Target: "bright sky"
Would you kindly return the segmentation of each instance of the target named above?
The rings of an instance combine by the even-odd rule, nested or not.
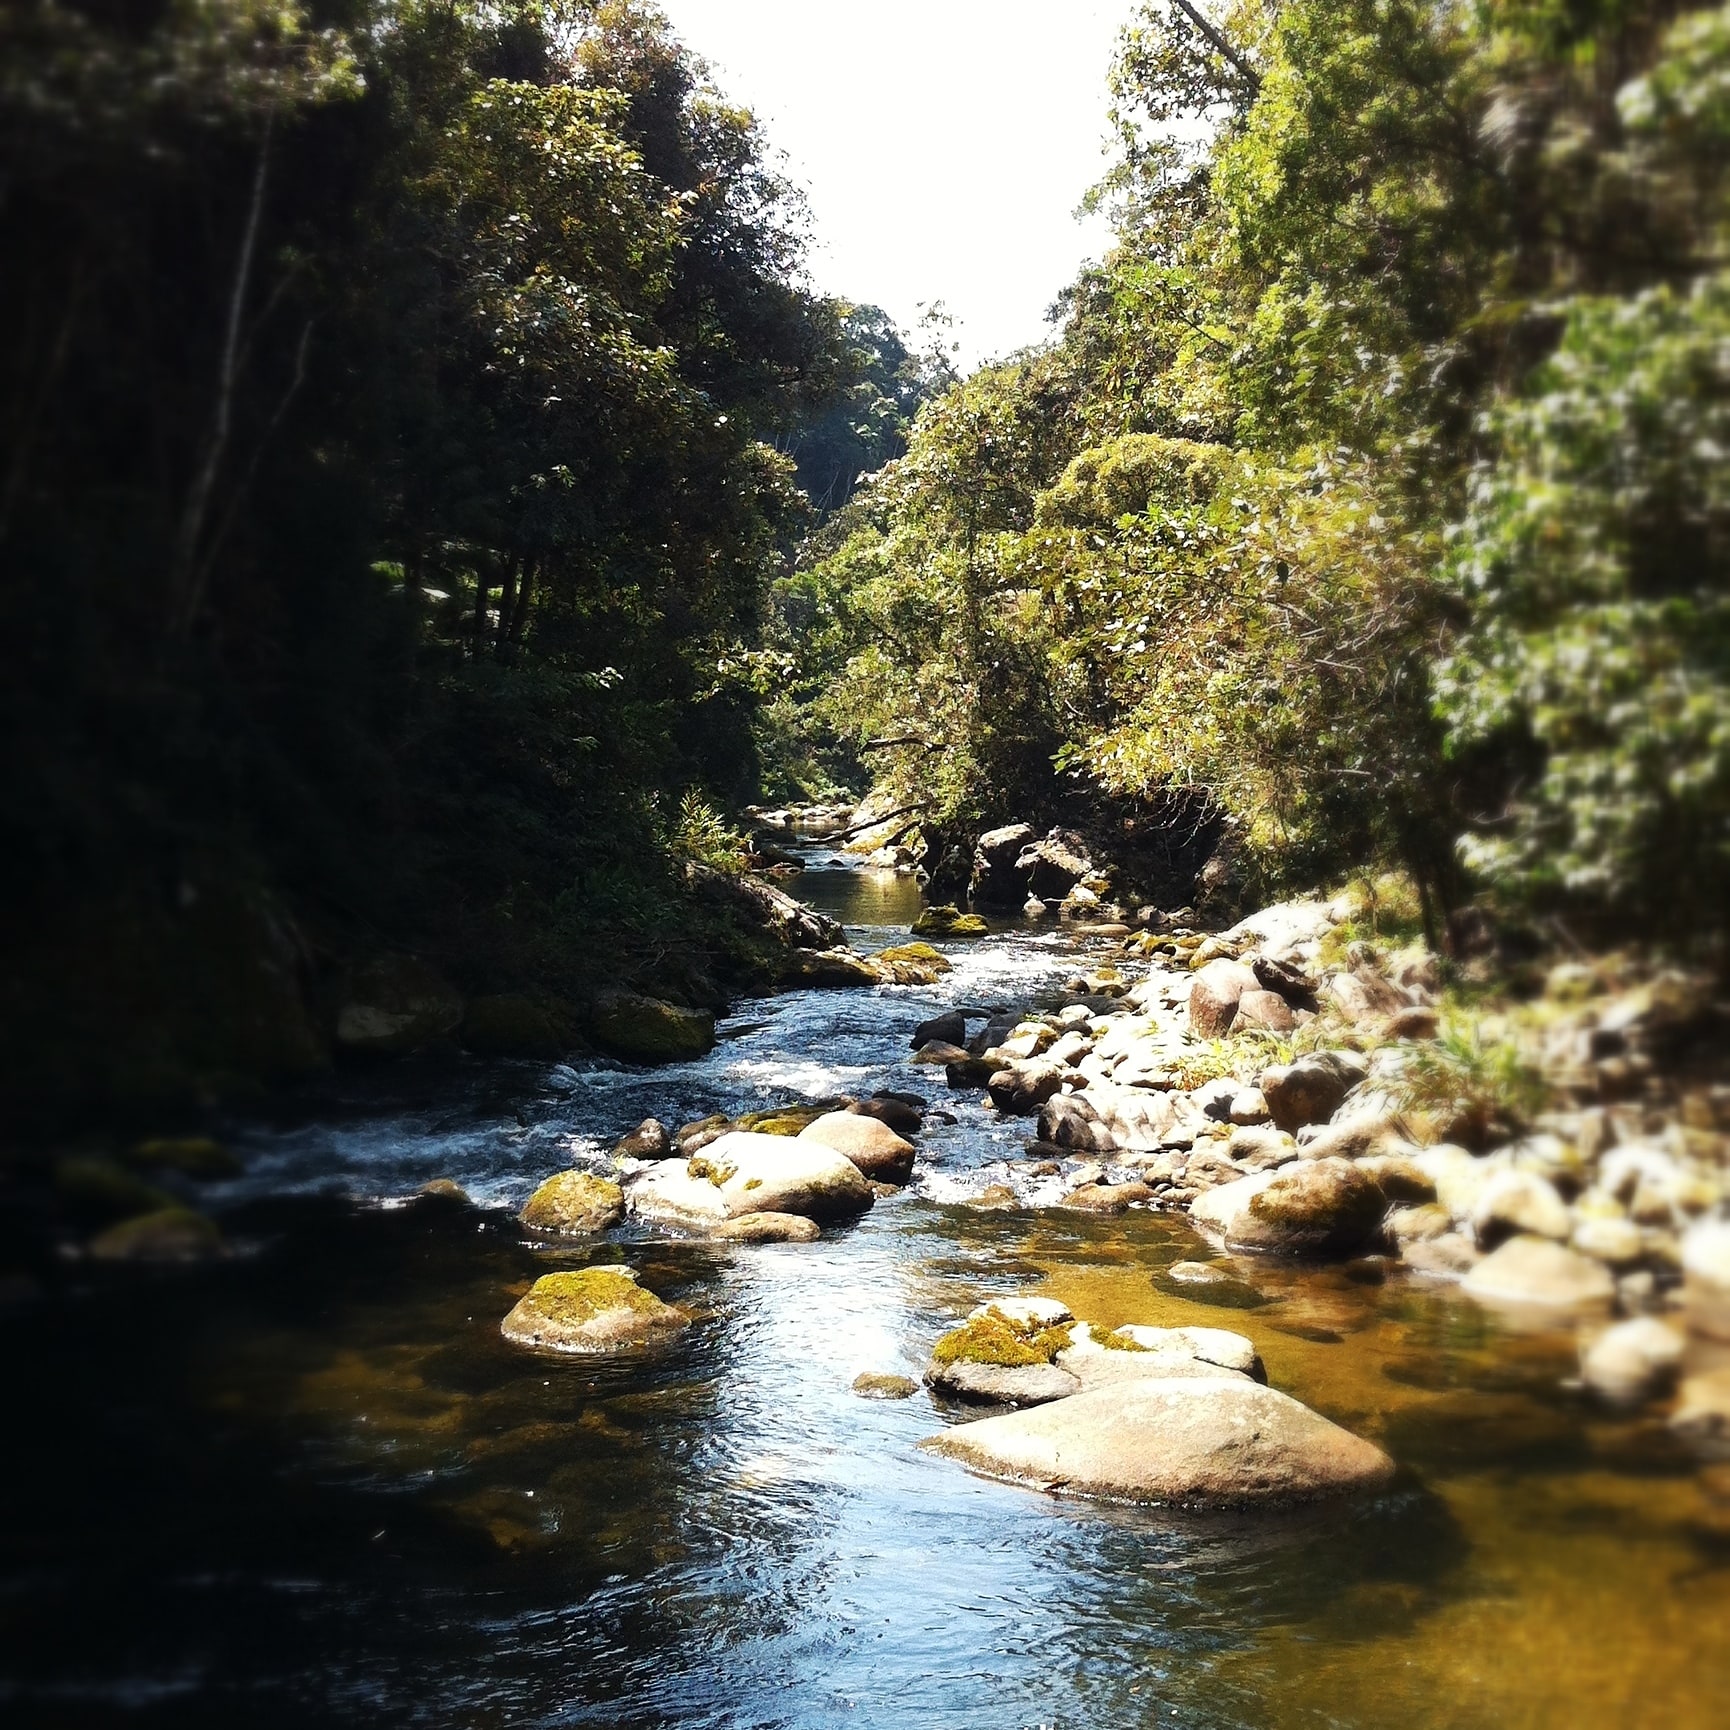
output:
[[[814,275],[821,290],[884,306],[908,332],[915,332],[921,302],[945,302],[967,366],[1045,338],[1044,311],[1082,262],[1105,249],[1103,221],[1075,222],[1072,212],[1105,167],[1106,77],[1117,32],[1132,10],[1132,0],[875,0],[849,5],[819,0],[660,0],[686,45],[713,64],[719,88],[757,112],[770,142],[809,196],[815,227]]]

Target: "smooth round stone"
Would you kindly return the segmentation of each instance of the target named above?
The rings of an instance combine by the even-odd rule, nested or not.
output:
[[[1383,1451],[1277,1391],[1240,1376],[1159,1379],[1107,1386],[1035,1409],[962,1424],[920,1444],[984,1474],[1040,1489],[1116,1500],[1212,1507],[1280,1505],[1380,1488],[1393,1477],[1394,1463]]]
[[[1551,1310],[1581,1310],[1607,1305],[1615,1295],[1614,1279],[1603,1265],[1545,1238],[1522,1236],[1511,1238],[1475,1265],[1462,1279],[1462,1290],[1486,1303]]]
[[[500,1331],[513,1343],[573,1353],[604,1353],[643,1345],[689,1326],[687,1317],[641,1287],[629,1271],[615,1268],[592,1268],[544,1275],[504,1318]]]
[[[1668,1391],[1679,1374],[1683,1353],[1683,1340],[1679,1334],[1652,1317],[1643,1317],[1616,1324],[1597,1337],[1582,1354],[1582,1378],[1588,1388],[1612,1405],[1632,1407]]]
[[[918,1383],[905,1375],[871,1372],[863,1372],[852,1382],[852,1391],[863,1398],[878,1400],[902,1400],[913,1396],[918,1390]]]
[[[807,1243],[817,1241],[821,1236],[821,1229],[815,1221],[800,1215],[770,1212],[749,1213],[723,1222],[712,1228],[711,1235],[717,1239],[755,1244],[772,1243]]]

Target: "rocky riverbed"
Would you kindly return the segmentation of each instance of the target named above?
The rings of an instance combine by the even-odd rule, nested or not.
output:
[[[1580,1067],[1561,1111],[1614,1132],[1589,1153],[1560,1115],[1509,1136],[1394,1093],[1395,1072],[1440,1042],[1387,1025],[1434,990],[1393,950],[1352,956],[1325,907],[1310,935],[1082,930],[1053,916],[935,942],[947,968],[928,983],[794,991],[721,1020],[712,1052],[666,1066],[497,1064],[383,1074],[297,1118],[229,1127],[236,1167],[158,1181],[220,1225],[223,1245],[159,1263],[78,1255],[1,1317],[26,1408],[61,1414],[25,1444],[6,1498],[9,1698],[33,1710],[80,1680],[93,1722],[159,1699],[179,1723],[222,1722],[266,1689],[286,1715],[344,1721],[414,1678],[422,1722],[1031,1724],[1346,1725],[1716,1724],[1725,1698],[1730,1495],[1698,1397],[1711,1331],[1712,1147],[1698,1107],[1597,1073],[1618,1054],[1635,1070],[1649,1035],[1617,1008],[1640,983],[1558,984],[1547,1014]],[[921,907],[915,883],[814,855],[800,890],[842,918],[857,954],[903,943]],[[1291,1028],[1200,1033],[1190,1020],[1198,980],[1223,960],[1288,1004]],[[1510,1305],[1476,1278],[1511,1247],[1600,1277],[1566,1304]],[[1640,1240],[1640,1257],[1590,1253],[1606,1193]],[[128,1627],[97,1671],[69,1628]],[[1346,1016],[1338,976],[1403,998]],[[1502,1173],[1519,1180],[1517,1219],[1479,1205]],[[1638,1188],[1676,1173],[1668,1215]],[[65,1552],[90,1565],[46,1574],[36,1558]]]

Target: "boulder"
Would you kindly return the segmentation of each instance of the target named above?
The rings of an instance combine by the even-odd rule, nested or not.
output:
[[[1451,1232],[1453,1222],[1448,1210],[1433,1203],[1419,1201],[1412,1205],[1397,1206],[1388,1214],[1384,1223],[1385,1233],[1394,1245],[1403,1251],[1410,1245],[1435,1240]]]
[[[1240,1032],[1249,1029],[1260,1029],[1278,1034],[1290,1032],[1297,1026],[1295,1013],[1283,997],[1273,992],[1259,989],[1246,991],[1238,998],[1236,1013],[1231,1023],[1232,1030]]]
[[[722,1221],[712,1227],[711,1235],[718,1239],[756,1244],[767,1243],[804,1243],[816,1241],[821,1237],[820,1228],[814,1220],[801,1215],[771,1212],[753,1212]]]
[[[994,829],[980,836],[975,846],[969,892],[972,900],[981,905],[1011,907],[1028,894],[1029,873],[1018,865],[1019,857],[1034,841],[1036,832],[1031,825],[1020,823]]]
[[[1382,1030],[1384,1039],[1421,1041],[1434,1039],[1439,1031],[1439,1011],[1432,1006],[1417,1005],[1398,1010],[1387,1017]]]
[[[1016,1314],[988,1304],[936,1341],[925,1375],[926,1384],[955,1398],[1026,1405],[1067,1397],[1079,1391],[1079,1381],[1053,1365],[1057,1352],[1067,1344],[1067,1336],[1042,1322],[1038,1311],[1028,1306]]]
[[[1512,1237],[1474,1266],[1462,1279],[1462,1290],[1488,1304],[1548,1310],[1585,1310],[1608,1305],[1615,1295],[1614,1281],[1604,1266],[1548,1239],[1529,1236]]]
[[[1684,1237],[1681,1248],[1685,1313],[1690,1331],[1716,1341],[1730,1342],[1730,1220],[1708,1220],[1695,1224]]]
[[[1151,1201],[1155,1193],[1147,1184],[1139,1181],[1128,1181],[1115,1184],[1096,1182],[1080,1185],[1063,1196],[1060,1205],[1073,1210],[1097,1213],[1112,1214],[1123,1212],[1131,1205]]]
[[[1717,1460],[1730,1459],[1730,1367],[1689,1375],[1682,1383],[1675,1409],[1669,1421],[1671,1430],[1690,1447],[1705,1458]]]
[[[825,1114],[799,1133],[799,1142],[813,1142],[831,1149],[849,1159],[866,1178],[903,1185],[912,1173],[915,1148],[886,1123],[874,1117],[848,1111]]]
[[[464,1018],[463,1000],[446,979],[424,963],[410,956],[380,956],[354,969],[345,982],[335,1029],[337,1045],[355,1054],[374,1056],[400,1056],[413,1052],[433,1040],[454,1033]]]
[[[1280,1505],[1380,1488],[1391,1479],[1395,1467],[1386,1454],[1288,1397],[1240,1375],[1150,1379],[1098,1388],[1051,1405],[956,1426],[920,1445],[987,1475],[1047,1490],[1119,1500],[1212,1507]]]
[[[1015,870],[1024,876],[1029,894],[1048,901],[1062,901],[1077,884],[1093,875],[1094,867],[1080,836],[1054,828],[1044,839],[1025,846],[1015,862]]]
[[[930,944],[916,941],[888,947],[868,959],[880,982],[905,986],[933,985],[953,970],[950,961]]]
[[[853,1161],[823,1145],[797,1137],[772,1136],[732,1130],[715,1139],[690,1160],[666,1160],[648,1170],[627,1190],[627,1206],[633,1214],[653,1221],[706,1231],[725,1220],[753,1213],[791,1213],[821,1221],[850,1218],[870,1209],[876,1197]]]
[[[1272,1119],[1264,1096],[1258,1088],[1239,1088],[1232,1096],[1227,1106],[1227,1120],[1235,1126],[1252,1127],[1264,1125]]]
[[[1455,1220],[1468,1220],[1482,1189],[1496,1169],[1480,1157],[1457,1145],[1445,1143],[1423,1149],[1409,1157],[1434,1185],[1438,1202]]]
[[[214,1221],[193,1210],[177,1205],[158,1209],[115,1224],[93,1237],[86,1248],[90,1257],[99,1261],[160,1263],[198,1261],[220,1254],[223,1247],[221,1233]]]
[[[917,1095],[880,1093],[855,1101],[845,1108],[852,1114],[876,1119],[900,1135],[907,1136],[920,1132],[929,1106]]]
[[[1368,1155],[1357,1161],[1359,1169],[1376,1181],[1390,1203],[1424,1205],[1435,1202],[1437,1194],[1434,1182],[1409,1154],[1397,1152],[1385,1152]]]
[[[689,1060],[706,1054],[715,1044],[715,1018],[712,1012],[685,1008],[654,998],[620,991],[598,1000],[590,1017],[590,1032],[596,1043],[613,1055],[632,1062],[653,1063]]]
[[[961,1361],[929,1369],[925,1380],[934,1391],[963,1401],[1028,1407],[1064,1399],[1079,1392],[1082,1384],[1076,1377],[1052,1364],[1005,1367]]]
[[[1061,1089],[1065,1071],[1057,1065],[1037,1059],[1029,1062],[1012,1064],[993,1071],[986,1086],[992,1102],[998,1111],[1011,1115],[1032,1116]]]
[[[919,937],[933,936],[949,938],[967,938],[985,936],[989,928],[985,920],[976,914],[962,912],[953,904],[939,904],[926,907],[911,926],[912,934]]]
[[[1190,1030],[1199,1037],[1210,1039],[1224,1036],[1233,1026],[1241,999],[1247,993],[1261,990],[1252,970],[1239,961],[1220,958],[1206,963],[1195,975],[1190,988],[1188,1008]]]
[[[1064,1149],[1077,1152],[1109,1153],[1116,1150],[1117,1142],[1087,1093],[1055,1093],[1040,1107],[1036,1131],[1040,1141]]]
[[[1410,1154],[1417,1151],[1404,1133],[1402,1119],[1384,1109],[1373,1108],[1354,1110],[1339,1120],[1318,1128],[1311,1126],[1303,1144],[1305,1155],[1312,1158],[1335,1157],[1359,1160],[1390,1154]]]
[[[1368,1065],[1359,1054],[1339,1051],[1322,1051],[1302,1056],[1291,1064],[1265,1070],[1260,1079],[1260,1087],[1275,1125],[1291,1133],[1309,1124],[1325,1123],[1336,1114],[1350,1090],[1365,1078]]]
[[[1342,1255],[1360,1247],[1378,1231],[1387,1209],[1387,1198],[1372,1178],[1345,1160],[1306,1160],[1230,1182],[1201,1196],[1192,1206],[1192,1219],[1221,1233],[1228,1249],[1307,1256]]]
[[[843,945],[821,950],[796,949],[788,952],[775,969],[776,982],[782,989],[845,989],[874,986],[884,982],[884,974],[872,958],[862,957]]]
[[[1582,1219],[1575,1227],[1570,1240],[1571,1247],[1581,1254],[1616,1268],[1630,1267],[1645,1258],[1647,1246],[1641,1229],[1625,1218],[1600,1216]]]
[[[505,1338],[517,1344],[574,1353],[603,1353],[644,1345],[688,1327],[688,1318],[640,1286],[630,1274],[613,1268],[591,1268],[543,1275],[505,1317],[500,1328]]]
[[[959,1011],[949,1011],[918,1024],[909,1041],[911,1048],[917,1051],[928,1043],[939,1042],[953,1046],[963,1046],[967,1038],[966,1017]]]
[[[665,1125],[655,1118],[648,1118],[619,1140],[612,1149],[613,1156],[618,1159],[656,1160],[669,1157],[673,1150],[671,1137]]]
[[[460,1039],[465,1048],[481,1056],[555,1061],[573,1046],[577,1016],[568,1005],[560,1005],[515,992],[480,996],[470,1000],[462,1021]]]
[[[1581,1355],[1581,1379],[1591,1391],[1610,1404],[1621,1407],[1636,1406],[1668,1392],[1680,1373],[1684,1342],[1678,1333],[1652,1317],[1641,1317],[1614,1325],[1591,1342]]]
[[[1245,1171],[1252,1172],[1271,1170],[1296,1160],[1300,1154],[1295,1141],[1290,1135],[1267,1126],[1236,1128],[1227,1143],[1227,1153],[1233,1164]]]
[[[1568,1207],[1551,1183],[1534,1172],[1502,1169],[1489,1177],[1477,1195],[1469,1218],[1478,1247],[1489,1251],[1515,1235],[1526,1234],[1565,1243],[1571,1235],[1574,1223]]]
[[[1291,1008],[1314,1011],[1317,1007],[1316,986],[1314,981],[1298,967],[1288,961],[1265,955],[1257,955],[1250,964],[1261,988],[1279,995]]]
[[[617,1183],[580,1170],[566,1170],[549,1178],[537,1188],[519,1215],[522,1224],[530,1230],[555,1235],[587,1235],[602,1232],[617,1224],[624,1214],[623,1191]]]
[[[715,1114],[701,1120],[681,1126],[674,1134],[672,1152],[682,1158],[687,1158],[732,1129],[733,1120],[723,1114]]]

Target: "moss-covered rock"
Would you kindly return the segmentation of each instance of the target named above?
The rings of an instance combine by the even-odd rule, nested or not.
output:
[[[220,1230],[212,1220],[192,1210],[171,1205],[124,1221],[98,1234],[87,1247],[92,1258],[105,1261],[166,1262],[198,1260],[219,1253],[223,1245]]]
[[[812,1124],[837,1108],[832,1102],[818,1105],[778,1107],[745,1114],[736,1120],[733,1127],[746,1132],[796,1138]]]
[[[135,1144],[123,1156],[127,1164],[140,1169],[168,1172],[199,1182],[218,1181],[238,1176],[243,1169],[240,1160],[217,1140],[207,1137],[155,1137]]]
[[[578,1018],[573,1007],[559,999],[533,997],[517,992],[479,996],[468,1002],[459,1037],[467,1049],[481,1056],[556,1061],[578,1043]]]
[[[60,1199],[75,1215],[90,1219],[110,1219],[150,1213],[177,1205],[176,1198],[106,1157],[78,1155],[59,1160],[53,1168],[53,1184]]]
[[[521,1222],[531,1230],[558,1235],[588,1235],[601,1232],[618,1223],[624,1212],[623,1191],[617,1183],[579,1170],[567,1170],[547,1179],[535,1192],[520,1212]]]
[[[864,1372],[854,1379],[851,1390],[864,1399],[897,1400],[909,1398],[917,1392],[918,1385],[911,1377],[886,1373]]]
[[[880,975],[869,960],[844,947],[836,947],[822,950],[793,950],[781,957],[776,965],[776,983],[783,988],[847,988],[873,985],[880,982]]]
[[[602,1353],[644,1345],[687,1328],[687,1317],[638,1285],[628,1273],[612,1268],[592,1268],[544,1275],[505,1317],[500,1327],[505,1338],[517,1344],[575,1353]]]
[[[1057,1353],[1069,1345],[1068,1333],[1062,1328],[1021,1325],[994,1308],[983,1314],[976,1314],[939,1338],[932,1350],[932,1361],[938,1365],[965,1362],[1003,1367],[1015,1367],[1054,1362]]]
[[[924,909],[911,928],[914,936],[934,936],[954,938],[980,937],[988,933],[988,925],[980,915],[961,912],[954,904],[936,904]]]
[[[952,963],[929,943],[911,942],[905,944],[889,946],[868,959],[880,982],[902,985],[928,985],[937,983],[942,977],[952,971]]]
[[[722,1221],[712,1228],[712,1236],[724,1240],[756,1244],[767,1243],[807,1243],[817,1241],[821,1235],[821,1229],[815,1221],[800,1215],[775,1212],[753,1212]]]
[[[715,1017],[711,1011],[689,1009],[650,997],[629,993],[617,993],[598,1001],[590,1017],[590,1032],[596,1043],[614,1055],[632,1062],[651,1063],[680,1061],[700,1057],[713,1048],[715,1041]]]

